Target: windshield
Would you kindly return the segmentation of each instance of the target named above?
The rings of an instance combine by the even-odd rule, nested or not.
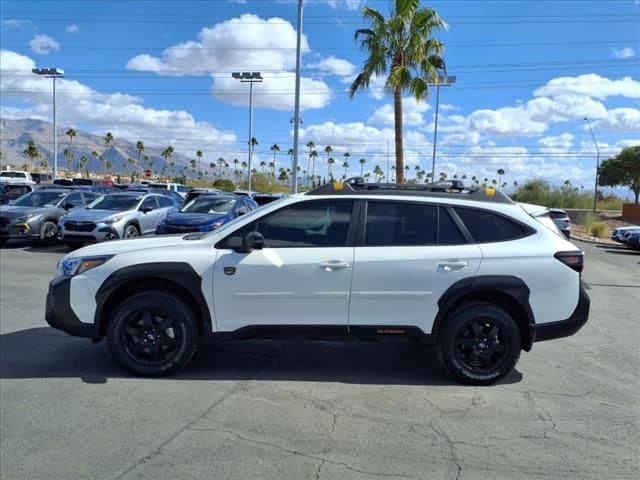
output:
[[[271,210],[271,207],[274,207],[273,210],[277,209],[283,203],[287,200],[288,196],[284,196],[276,201],[270,203],[266,206],[261,206],[253,210],[239,218],[232,221],[224,224],[215,230],[207,233],[207,237],[213,234],[218,234],[222,231],[224,231],[229,228],[235,228],[239,219],[243,222],[246,220],[253,219],[254,217],[264,215],[265,209]]]
[[[142,196],[121,195],[106,195],[97,199],[85,208],[89,209],[122,211],[134,209],[142,198]]]
[[[51,207],[57,205],[62,198],[67,194],[63,192],[54,192],[38,191],[29,193],[19,198],[14,204],[15,206],[28,207]]]
[[[181,212],[186,213],[216,214],[221,215],[229,213],[233,208],[237,200],[227,198],[227,199],[204,197],[197,197],[186,204],[181,210]]]

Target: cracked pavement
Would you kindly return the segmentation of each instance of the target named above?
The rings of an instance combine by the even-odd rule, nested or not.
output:
[[[1,479],[154,479],[199,478],[300,480],[400,478],[421,479],[636,479],[640,470],[640,330],[637,325],[640,302],[640,256],[622,248],[578,243],[587,254],[585,277],[592,302],[591,320],[574,337],[535,344],[532,352],[523,354],[516,371],[495,387],[473,387],[456,384],[440,372],[434,351],[410,344],[251,341],[228,343],[207,343],[187,370],[167,379],[141,379],[124,374],[111,360],[105,345],[70,337],[47,327],[42,317],[46,287],[62,249],[10,245],[0,250],[0,470]]]

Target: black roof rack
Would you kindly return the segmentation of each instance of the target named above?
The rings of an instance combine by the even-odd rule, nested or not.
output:
[[[361,177],[353,177],[340,182],[329,182],[317,188],[306,193],[306,195],[356,195],[360,194],[373,195],[405,195],[450,198],[463,198],[476,201],[480,201],[504,203],[514,203],[509,197],[492,187],[465,187],[462,181],[457,179],[445,181],[423,184],[368,183]]]

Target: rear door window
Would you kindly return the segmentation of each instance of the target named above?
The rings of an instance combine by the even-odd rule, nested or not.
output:
[[[365,237],[365,246],[414,246],[433,245],[437,244],[438,208],[432,205],[397,202],[370,201],[367,205],[367,211]]]

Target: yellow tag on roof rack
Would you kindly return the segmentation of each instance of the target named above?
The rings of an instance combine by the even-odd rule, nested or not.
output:
[[[486,187],[485,191],[486,195],[491,197],[496,195],[496,189],[493,187]]]
[[[338,191],[343,190],[344,186],[344,183],[341,181],[334,181],[333,184],[334,190]]]

